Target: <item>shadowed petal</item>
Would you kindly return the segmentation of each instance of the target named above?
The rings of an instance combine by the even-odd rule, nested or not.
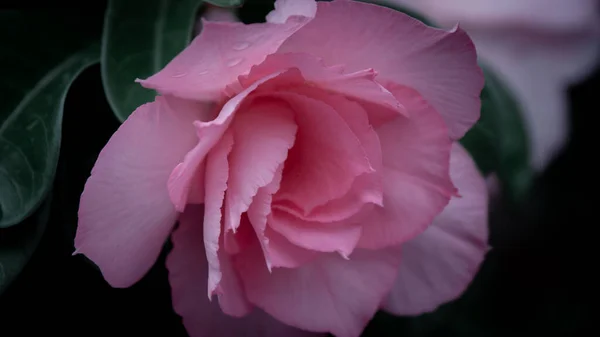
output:
[[[201,224],[202,214],[202,207],[194,205],[189,207],[182,218],[179,227],[172,233],[173,249],[167,259],[167,265],[172,292],[172,297],[174,310],[183,317],[183,323],[190,337],[308,337],[320,335],[299,330],[281,323],[260,310],[256,309],[251,310],[251,306],[246,300],[237,275],[233,269],[227,267],[223,271],[223,282],[218,304],[215,300],[211,301],[206,297],[208,266],[204,253],[202,228]],[[228,266],[228,258],[224,257],[222,261],[223,266]],[[221,309],[229,308],[230,315],[224,313]],[[229,315],[240,316],[245,317],[233,317]]]
[[[451,159],[451,176],[459,191],[460,197],[454,198],[426,231],[402,246],[403,260],[395,285],[384,306],[385,310],[398,315],[416,315],[436,309],[439,305],[455,299],[462,294],[474,277],[488,250],[487,193],[485,182],[469,155],[459,144],[454,144]]]

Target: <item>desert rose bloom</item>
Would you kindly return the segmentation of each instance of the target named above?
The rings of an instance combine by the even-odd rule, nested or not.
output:
[[[487,250],[487,196],[485,183],[467,152],[456,142],[478,120],[483,79],[472,42],[459,27],[450,31],[433,29],[401,13],[375,5],[346,1],[278,0],[266,23],[247,25],[241,23],[204,21],[201,34],[161,71],[140,83],[161,93],[154,101],[139,107],[120,127],[100,154],[81,198],[76,248],[99,266],[105,279],[114,287],[127,287],[141,279],[155,261],[169,234],[174,245],[167,260],[174,308],[191,336],[298,336],[329,332],[340,337],[357,337],[380,307],[396,314],[412,315],[428,311],[459,296],[471,281]]]
[[[535,169],[543,170],[567,141],[568,121],[567,90],[569,85],[582,79],[598,64],[600,52],[600,2],[596,0],[368,0],[372,2],[382,2],[407,6],[425,15],[443,27],[451,27],[459,22],[473,40],[481,59],[503,77],[510,86],[523,109],[525,123],[528,130],[531,143],[532,163]]]

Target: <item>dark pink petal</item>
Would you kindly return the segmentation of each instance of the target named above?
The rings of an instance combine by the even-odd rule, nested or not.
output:
[[[284,23],[280,24],[270,23],[261,23],[246,25],[242,23],[202,21],[203,28],[199,36],[194,39],[189,46],[171,61],[166,67],[156,74],[145,80],[138,80],[144,87],[156,90],[160,92],[194,100],[217,100],[221,98],[226,87],[237,82],[237,77],[248,73],[251,67],[264,61],[266,56],[276,51],[286,38],[302,27],[310,18],[299,16],[294,16]]]
[[[268,14],[266,18],[267,22],[276,23],[285,23],[290,16],[303,16],[313,18],[315,15],[317,8],[315,0],[277,0],[274,5],[275,9]]]
[[[235,144],[230,155],[230,176],[225,200],[224,219],[224,226],[226,230],[236,230],[240,223],[241,214],[248,210],[253,198],[261,187],[265,187],[274,179],[277,169],[285,160],[288,155],[288,150],[293,146],[298,128],[294,120],[294,113],[284,101],[265,98],[257,98],[248,108],[237,115],[232,125],[232,129]]]
[[[331,333],[338,337],[358,337],[366,325],[376,312],[381,302],[388,293],[396,277],[400,260],[399,248],[390,248],[377,251],[357,250],[346,260],[337,254],[323,254],[317,259],[296,269],[274,268],[270,274],[266,267],[257,268],[255,261],[263,257],[258,244],[253,249],[235,259],[248,299],[254,304],[284,323],[310,331]]]
[[[415,91],[407,88],[396,88],[394,93],[400,97],[410,113],[410,119],[400,118],[377,129],[382,148],[383,160],[383,184],[384,192],[383,207],[377,207],[364,225],[359,247],[375,249],[406,242],[425,230],[437,215],[442,211],[456,191],[449,176],[450,152],[452,142],[448,135],[445,123],[433,108]]]
[[[395,285],[384,307],[387,311],[399,315],[415,315],[435,310],[441,304],[455,299],[460,296],[473,279],[488,250],[487,241],[488,236],[487,209],[488,200],[485,182],[468,153],[460,145],[455,144],[452,151],[451,162],[451,176],[459,191],[460,197],[454,198],[426,231],[402,246],[403,260]]]
[[[173,249],[167,259],[167,265],[172,292],[173,306],[175,310],[183,319],[183,324],[191,337],[241,336],[250,337],[308,337],[317,335],[299,330],[282,324],[260,310],[255,309],[249,313],[251,306],[246,300],[237,275],[233,269],[224,267],[223,272],[222,292],[219,296],[219,303],[210,300],[206,297],[208,266],[203,247],[203,233],[201,224],[202,216],[202,206],[189,206],[180,220],[180,226],[172,233]],[[238,308],[237,312],[230,310],[231,315],[240,316],[248,313],[243,318],[233,317],[224,313],[219,305],[225,310]],[[229,266],[229,260],[225,257],[221,260],[223,266]]]
[[[204,243],[208,265],[208,297],[210,298],[221,280],[222,275],[218,256],[219,246],[221,240],[222,212],[225,192],[229,175],[228,156],[233,146],[233,135],[228,131],[208,154],[206,160],[205,183],[206,191],[204,203],[204,211],[203,229]]]
[[[177,217],[177,213],[168,197],[167,182],[170,173],[177,164],[198,141],[192,122],[202,117],[203,110],[191,110],[173,111],[170,106],[170,97],[157,97],[155,101],[141,106],[125,121],[109,141],[100,154],[85,187],[80,203],[78,228],[75,241],[76,253],[82,253],[98,265],[108,283],[115,287],[127,287],[140,280],[155,261]]]
[[[370,165],[376,170],[382,168],[382,160],[381,147],[377,133],[373,128],[370,119],[369,111],[364,108],[362,104],[356,103],[354,100],[339,94],[333,94],[307,86],[293,90],[294,93],[298,93],[318,100],[328,105],[335,110],[338,114],[359,140],[362,147],[368,157]],[[394,119],[400,115],[395,114]]]
[[[375,172],[365,173],[357,177],[348,193],[339,198],[330,201],[320,206],[315,207],[310,213],[306,214],[296,207],[285,207],[290,205],[280,204],[274,206],[287,211],[301,219],[309,221],[326,222],[340,221],[348,218],[358,212],[364,204],[370,203],[383,206],[383,189],[381,180],[382,160],[381,147],[378,136],[370,123],[367,111],[359,104],[339,95],[334,95],[315,89],[301,88],[294,91],[310,97],[318,99],[335,109],[359,140],[362,148]]]
[[[294,146],[290,151],[285,164],[282,183],[280,189],[274,196],[274,202],[286,201],[291,202],[301,208],[307,213],[311,212],[314,208],[346,194],[350,189],[356,177],[364,173],[370,173],[374,170],[369,161],[360,141],[337,111],[330,106],[319,100],[290,92],[273,93],[288,102],[294,109],[297,123],[300,131]]]
[[[194,200],[188,200],[190,195],[194,195],[193,190],[201,187],[193,185],[199,180],[198,175],[202,173],[204,160],[207,154],[218,141],[229,126],[241,104],[243,103],[247,96],[263,85],[270,86],[270,82],[275,81],[278,77],[286,78],[293,75],[288,72],[281,72],[271,74],[254,83],[224,104],[216,118],[208,122],[200,121],[194,122],[199,139],[198,143],[190,152],[185,155],[185,159],[179,164],[175,168],[169,177],[168,185],[169,189],[169,194],[173,203],[178,211],[182,213],[187,203],[197,203],[198,197],[204,194],[195,192]]]
[[[315,18],[283,43],[277,53],[302,52],[322,57],[329,65],[344,64],[349,72],[372,68],[379,73],[378,77],[383,83],[389,81],[415,88],[441,114],[448,125],[451,137],[455,139],[460,138],[479,119],[480,103],[479,95],[484,83],[483,75],[477,64],[475,49],[469,37],[459,27],[449,32],[429,27],[419,21],[392,9],[356,1],[335,1],[331,2],[319,2]]]
[[[205,285],[203,297],[194,299],[198,301],[212,301],[212,293],[207,297],[206,292],[208,279],[210,283],[210,261],[206,259],[208,248],[204,247],[207,238],[203,236],[206,232],[206,226],[203,226],[203,221],[207,216],[202,205],[192,205],[179,217],[179,225],[172,235],[172,239],[174,247],[167,259],[166,265],[169,270],[169,278],[174,296],[176,291],[186,291],[189,285],[173,283],[175,281],[182,282],[189,278],[199,277],[201,272],[203,280],[200,282]],[[249,313],[253,307],[247,300],[238,275],[234,268],[228,255],[218,250],[218,257],[219,270],[222,274],[218,287],[219,304],[223,312],[233,316],[240,317]],[[183,275],[186,270],[190,276]],[[175,305],[175,296],[172,297]]]
[[[248,218],[247,213],[243,213],[241,217],[240,224],[236,232],[229,230],[224,230],[224,247],[226,252],[231,255],[240,253],[244,250],[249,246],[255,242],[256,238],[256,233],[251,224]]]

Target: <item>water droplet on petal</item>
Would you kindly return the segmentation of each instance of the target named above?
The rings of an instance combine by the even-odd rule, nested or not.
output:
[[[248,42],[242,42],[234,44],[232,48],[235,50],[240,51],[247,49],[250,45],[250,43]]]
[[[237,58],[229,60],[226,64],[229,67],[233,67],[241,63],[242,62],[242,58]]]
[[[203,70],[199,72],[198,71],[198,75],[206,75],[208,72],[208,70]]]
[[[177,78],[183,77],[187,75],[187,72],[183,72],[179,73],[176,73],[172,75],[172,77]]]

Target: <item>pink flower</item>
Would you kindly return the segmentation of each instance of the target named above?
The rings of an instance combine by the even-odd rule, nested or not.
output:
[[[568,86],[582,79],[598,64],[600,52],[600,2],[595,0],[372,0],[370,2],[387,2],[407,6],[426,15],[441,26],[450,27],[459,22],[472,38],[483,61],[501,75],[512,88],[517,99],[522,106],[524,120],[530,136],[533,167],[541,171],[565,145],[568,134],[568,117],[567,94]]]
[[[326,2],[279,0],[264,24],[245,25],[241,23],[205,21],[202,33],[160,72],[140,83],[161,93],[154,101],[138,108],[117,131],[100,154],[81,198],[76,248],[97,264],[108,282],[115,287],[127,287],[138,281],[151,267],[172,230],[173,249],[167,260],[174,307],[191,336],[287,336],[329,332],[340,337],[358,336],[379,307],[397,314],[413,315],[428,311],[459,296],[471,281],[487,250],[487,196],[485,183],[467,152],[456,141],[478,120],[483,79],[471,41],[460,28],[447,32],[431,28],[401,13],[379,6],[341,0]]]

